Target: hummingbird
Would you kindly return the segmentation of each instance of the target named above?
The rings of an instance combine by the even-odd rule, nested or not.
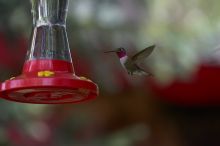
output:
[[[153,51],[156,46],[154,45],[153,45],[146,48],[132,56],[131,57],[127,56],[127,53],[125,49],[121,47],[122,48],[118,48],[115,50],[103,52],[106,53],[116,53],[119,59],[122,66],[127,72],[130,75],[143,75],[152,76],[152,74],[146,71],[139,66],[139,62],[140,63],[150,55]]]

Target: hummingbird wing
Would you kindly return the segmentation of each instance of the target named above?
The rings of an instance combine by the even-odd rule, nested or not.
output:
[[[153,51],[155,47],[155,45],[151,45],[153,46],[150,46],[141,51],[134,55],[131,59],[134,63],[135,62],[141,61],[147,58]]]

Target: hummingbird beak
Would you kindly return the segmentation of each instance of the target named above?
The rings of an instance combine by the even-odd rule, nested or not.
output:
[[[103,52],[106,53],[112,53],[117,51],[105,51],[107,52]]]

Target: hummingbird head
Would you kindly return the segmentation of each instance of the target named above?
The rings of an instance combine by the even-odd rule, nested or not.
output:
[[[121,58],[127,55],[126,50],[123,48],[119,48],[113,51],[108,51],[104,53],[108,53],[115,52],[119,58]]]
[[[121,58],[127,55],[126,50],[123,48],[119,48],[116,50],[116,54],[117,54],[119,58]]]

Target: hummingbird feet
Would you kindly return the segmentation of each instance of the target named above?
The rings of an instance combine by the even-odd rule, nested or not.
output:
[[[134,74],[130,71],[126,72],[129,74],[127,75],[132,75]]]
[[[133,76],[134,75],[143,76],[141,75],[148,76],[152,76],[154,75],[148,72],[146,72],[142,70],[138,70],[133,72],[131,71],[126,72],[129,73],[127,74]]]

